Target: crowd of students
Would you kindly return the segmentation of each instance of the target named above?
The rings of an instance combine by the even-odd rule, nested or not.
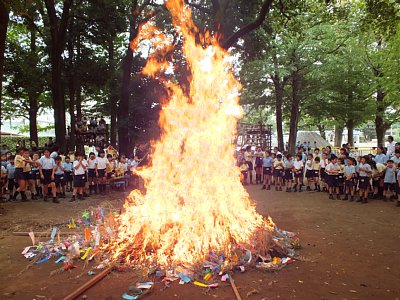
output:
[[[284,186],[286,192],[301,192],[304,187],[309,191],[327,192],[330,199],[337,199],[354,201],[362,203],[368,203],[368,198],[394,201],[397,200],[397,206],[400,207],[400,143],[392,143],[393,148],[388,150],[382,146],[377,147],[375,155],[370,154],[363,156],[357,156],[345,148],[341,148],[339,153],[335,154],[329,146],[322,149],[299,146],[297,153],[294,157],[285,151],[281,152],[276,146],[273,151],[267,150],[263,151],[260,146],[253,152],[250,146],[241,150],[237,158],[237,163],[241,170],[243,184],[253,184],[253,176],[255,172],[255,184],[262,184],[262,190],[270,190],[273,184],[276,191],[282,191]]]
[[[42,199],[46,202],[51,197],[53,203],[60,203],[59,198],[66,198],[66,192],[72,192],[71,202],[77,199],[82,200],[92,194],[106,194],[107,179],[125,176],[130,177],[137,166],[142,163],[145,164],[145,160],[148,154],[143,150],[143,146],[139,147],[131,159],[122,154],[118,156],[116,150],[101,149],[98,147],[87,155],[83,153],[71,151],[65,155],[59,151],[56,145],[51,149],[47,148],[40,152],[33,152],[25,148],[18,148],[14,154],[10,151],[3,151],[1,155],[1,195],[4,201],[16,201],[20,196],[21,202],[29,201],[27,196],[30,196],[30,200]],[[4,200],[3,195],[7,196]]]

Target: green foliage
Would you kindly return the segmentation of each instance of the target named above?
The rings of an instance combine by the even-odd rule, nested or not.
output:
[[[24,142],[25,142],[25,146],[29,147],[30,143],[30,141],[28,137],[12,136],[1,136],[1,140],[0,143],[1,145],[6,144],[10,150],[14,151],[16,148],[17,143],[21,144]],[[48,137],[39,137],[39,142],[38,147],[44,147],[48,140]]]

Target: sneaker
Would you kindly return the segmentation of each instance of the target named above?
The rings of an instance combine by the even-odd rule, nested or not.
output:
[[[310,186],[307,186],[306,191],[311,191],[311,190]]]
[[[337,200],[341,200],[341,198],[339,194],[337,194],[336,197]]]
[[[76,201],[76,197],[74,196],[72,196],[70,200],[69,201],[69,202],[73,202]]]
[[[45,202],[48,202],[48,197],[46,196],[44,196],[43,199]]]
[[[55,197],[54,196],[52,202],[54,203],[58,203],[57,204],[61,202]]]
[[[396,206],[399,207],[400,207],[400,201],[398,199]]]
[[[275,191],[278,191],[278,186],[275,186]]]
[[[78,197],[77,195],[78,200],[84,200],[84,199],[83,195],[79,194],[78,193]]]
[[[271,190],[271,186],[269,185],[267,188],[267,190]]]
[[[330,194],[329,197],[329,199],[334,200],[334,198],[332,194]]]
[[[363,198],[361,197],[360,196],[358,200],[355,201],[358,202],[363,202]]]
[[[280,191],[282,191],[282,187],[280,185],[279,190]]]
[[[364,204],[368,203],[368,202],[367,198],[364,198],[362,202],[362,204]]]
[[[352,195],[349,201],[352,202],[354,201],[354,197]]]

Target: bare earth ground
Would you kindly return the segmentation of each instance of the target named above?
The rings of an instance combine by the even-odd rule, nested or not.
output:
[[[366,205],[336,200],[328,200],[326,194],[312,192],[290,193],[260,190],[260,186],[249,186],[248,190],[260,213],[264,215],[270,214],[277,225],[281,228],[299,233],[303,247],[300,253],[302,259],[276,273],[261,272],[256,270],[248,270],[243,274],[235,273],[236,284],[243,299],[400,299],[400,258],[399,254],[400,242],[400,208],[396,208],[392,202],[373,201]],[[78,268],[49,278],[49,274],[57,267],[51,260],[26,270],[28,262],[20,253],[24,247],[30,245],[29,237],[12,236],[12,231],[45,231],[55,224],[65,223],[69,217],[79,215],[87,206],[95,207],[99,204],[121,207],[126,194],[119,192],[108,196],[94,197],[82,202],[68,203],[64,199],[60,205],[38,201],[26,203],[7,203],[0,206],[0,299],[61,299],[91,278],[86,274],[88,269],[83,270],[83,264],[78,264]],[[167,289],[161,292],[162,284],[157,283],[150,294],[143,299],[236,299],[229,284],[220,282],[220,287],[206,294],[205,289],[191,285],[180,286],[176,281]],[[113,272],[85,294],[88,299],[119,299],[137,279],[131,272]]]

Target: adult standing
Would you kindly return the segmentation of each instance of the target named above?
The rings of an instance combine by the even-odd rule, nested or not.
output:
[[[393,153],[394,155],[395,147],[396,143],[394,141],[393,136],[388,136],[387,141],[388,141],[387,146],[387,156],[390,157]]]

